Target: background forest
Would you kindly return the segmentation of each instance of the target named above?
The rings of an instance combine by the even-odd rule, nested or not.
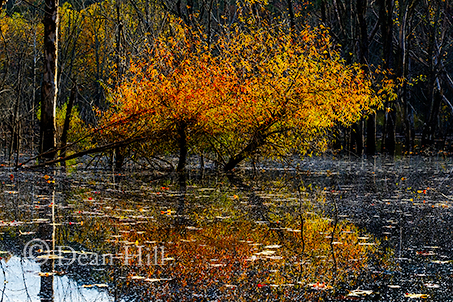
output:
[[[121,166],[125,157],[156,156],[165,152],[179,150],[180,156],[179,168],[183,167],[188,152],[202,154],[207,150],[229,169],[258,151],[267,152],[274,146],[304,146],[303,152],[325,148],[328,139],[330,148],[358,154],[408,154],[451,150],[453,104],[452,56],[453,12],[450,1],[440,0],[320,0],[316,1],[214,0],[164,0],[82,1],[60,1],[58,51],[56,131],[57,143],[63,157],[67,142],[73,143],[71,152],[92,150],[115,156],[117,167]],[[0,23],[0,113],[1,149],[11,161],[17,154],[38,150],[41,89],[43,79],[44,1],[10,1],[2,4]],[[232,92],[248,96],[249,101],[269,99],[280,100],[262,110],[270,114],[261,121],[242,125],[238,121],[264,115],[254,110],[260,106],[238,105],[242,112],[248,112],[250,116],[230,114],[232,121],[224,121],[211,108],[221,108],[226,103],[194,103],[196,110],[186,108],[171,119],[175,123],[163,127],[164,119],[155,128],[143,127],[143,118],[154,121],[156,116],[167,117],[170,112],[154,110],[158,106],[174,108],[187,101],[173,85],[176,104],[163,104],[156,100],[151,110],[140,106],[152,101],[151,97],[140,99],[146,93],[144,78],[155,94],[168,93],[162,77],[153,83],[153,76],[159,74],[174,74],[173,82],[192,89],[196,100],[222,100],[221,96]],[[317,88],[315,95],[323,99],[333,99],[331,103],[321,103],[313,96],[311,107],[297,105],[293,111],[290,103],[313,86]],[[204,123],[199,111],[217,121],[216,125]],[[329,85],[334,97],[320,94],[325,89],[316,83]],[[349,108],[348,115],[335,107],[342,102]],[[341,77],[351,84],[332,87]],[[246,83],[251,90],[237,90],[237,83]],[[210,85],[190,85],[209,78]],[[281,68],[264,64],[268,61],[279,62]],[[245,61],[244,53],[252,49],[260,49],[255,53],[251,52]],[[239,78],[237,71],[239,65],[246,71]],[[295,114],[284,120],[289,111],[279,111],[283,107]],[[255,92],[265,90],[263,85],[273,88],[272,92]],[[203,66],[218,66],[202,73]],[[119,99],[132,101],[124,105],[117,104]],[[214,140],[204,139],[207,132]],[[307,71],[307,75],[299,76],[301,70]],[[292,53],[295,59],[281,54]],[[294,135],[290,143],[283,140]],[[191,136],[198,143],[190,144]],[[268,149],[262,148],[266,139]],[[252,81],[258,74],[260,81]],[[217,135],[220,126],[222,135]]]

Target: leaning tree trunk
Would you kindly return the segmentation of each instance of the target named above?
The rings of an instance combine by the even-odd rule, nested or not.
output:
[[[53,158],[57,152],[51,150],[55,149],[56,143],[56,129],[55,122],[56,100],[58,92],[57,77],[58,43],[58,25],[59,21],[58,14],[58,0],[45,0],[43,26],[44,24],[44,70],[41,94],[41,118],[40,141],[40,153],[44,153],[43,157],[49,159]]]

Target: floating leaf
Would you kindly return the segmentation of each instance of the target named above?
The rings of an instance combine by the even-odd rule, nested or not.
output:
[[[275,251],[269,250],[264,250],[264,251],[256,253],[254,254],[257,255],[261,255],[266,256],[275,254]]]
[[[401,286],[399,285],[388,285],[389,288],[396,289],[401,288]]]
[[[333,289],[333,287],[323,282],[322,283],[318,282],[316,283],[311,283],[307,285],[310,288],[316,290],[328,290]]]
[[[430,296],[426,294],[414,293],[406,293],[405,296],[407,298],[415,299],[418,298],[424,298],[424,299],[429,297]]]
[[[86,285],[82,285],[83,288],[93,288],[91,287],[105,288],[109,286],[106,284],[88,284]]]
[[[453,260],[431,260],[431,263],[440,264],[445,264],[452,263],[453,261]]]
[[[372,290],[363,290],[357,289],[352,291],[346,296],[348,296],[357,297],[370,295],[374,293],[373,292]]]
[[[51,254],[49,255],[43,255],[37,256],[37,259],[54,260],[57,259],[64,259],[64,257],[57,255]]]
[[[282,246],[280,245],[268,245],[263,248],[267,249],[278,249]]]
[[[166,281],[170,281],[173,279],[167,278],[147,278],[143,280],[146,282],[155,282]]]

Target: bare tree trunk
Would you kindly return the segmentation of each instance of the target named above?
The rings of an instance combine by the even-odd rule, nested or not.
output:
[[[408,76],[409,54],[408,56],[409,48],[410,24],[417,0],[412,0],[400,3],[398,41],[398,45],[396,71],[397,76],[406,79]],[[405,143],[404,145],[405,151],[410,152],[413,150],[414,142],[414,127],[412,109],[409,102],[407,85],[405,81],[404,81],[398,95],[403,108],[403,120],[405,139]]]
[[[207,15],[208,13],[207,28],[207,42],[209,50],[211,49],[212,29],[212,16],[211,18],[213,7],[213,1],[215,0],[211,0],[209,4],[208,10]]]
[[[368,62],[369,50],[368,31],[366,22],[365,17],[367,10],[367,0],[356,0],[356,5],[357,17],[359,28],[359,46],[358,53],[359,61],[362,66],[362,70],[366,73],[368,73]],[[371,113],[368,117],[366,124],[366,146],[365,151],[367,155],[374,155],[376,152],[376,117],[375,113]]]
[[[66,146],[67,142],[67,138],[70,126],[71,114],[72,110],[77,94],[77,90],[78,88],[76,83],[72,88],[70,96],[69,101],[66,108],[66,114],[62,132],[61,141],[61,148],[60,157],[65,157],[67,148]],[[66,166],[66,162],[63,162],[63,165]]]
[[[291,30],[294,34],[295,32],[295,16],[293,7],[292,0],[287,0],[288,11],[290,19],[290,24]]]
[[[326,16],[326,5],[325,0],[321,0],[321,4],[320,2],[321,8],[321,20],[322,24],[326,24],[327,19]]]
[[[120,8],[120,2],[117,2],[116,4],[117,30],[116,43],[116,47],[117,81],[117,85],[121,84],[123,71],[122,66],[122,43],[123,27],[123,23],[121,19]],[[115,168],[118,172],[121,170],[124,163],[126,150],[124,146],[118,146],[115,150]]]
[[[31,109],[32,113],[31,126],[31,145],[30,149],[32,154],[35,150],[34,142],[35,142],[35,120],[36,90],[36,73],[37,59],[38,61],[37,54],[36,46],[37,42],[37,33],[36,26],[34,23],[33,32],[33,55],[32,76],[32,104]]]
[[[379,20],[381,29],[382,37],[383,49],[384,69],[388,70],[392,68],[393,64],[393,43],[392,39],[393,35],[393,18],[392,14],[394,5],[393,0],[378,0],[379,10]],[[396,145],[395,140],[395,125],[396,115],[394,103],[386,100],[384,107],[385,112],[383,133],[382,152],[387,154],[394,155]]]
[[[430,26],[428,34],[428,65],[429,71],[427,80],[428,84],[426,94],[429,98],[428,100],[430,105],[428,116],[424,125],[422,139],[422,147],[428,147],[434,144],[435,135],[439,112],[443,93],[440,83],[438,67],[438,63],[440,59],[440,55],[438,43],[436,36],[439,30],[440,12],[440,1],[431,1],[427,7],[427,12],[431,12],[432,10],[436,10],[432,20],[430,17]]]
[[[16,170],[17,168],[19,163],[20,145],[20,137],[21,127],[19,114],[19,110],[21,105],[22,93],[22,67],[20,66],[20,70],[18,74],[19,77],[18,82],[17,90],[16,101],[14,112],[14,134],[12,138],[14,141],[13,148],[16,152],[16,160],[15,164]]]
[[[44,27],[44,70],[41,95],[41,119],[40,142],[40,153],[47,152],[43,156],[44,158],[49,159],[55,157],[56,152],[50,151],[56,147],[56,127],[55,123],[56,99],[58,94],[57,73],[58,49],[58,27],[59,21],[58,12],[59,0],[45,0],[44,15],[43,23]]]
[[[433,145],[434,143],[436,128],[440,107],[442,100],[442,94],[441,88],[437,86],[433,89],[433,93],[431,102],[429,115],[426,123],[423,130],[422,145],[423,147],[427,147]],[[438,81],[435,82],[438,83]]]
[[[10,144],[9,157],[9,161],[11,161],[13,153],[18,150],[19,132],[19,112],[21,99],[22,89],[21,85],[22,81],[22,63],[20,59],[18,69],[18,80],[16,88],[15,102],[13,112],[11,119],[11,133]]]

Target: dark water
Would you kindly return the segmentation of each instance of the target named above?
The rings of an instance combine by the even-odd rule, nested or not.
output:
[[[183,175],[136,172],[115,173],[93,170],[15,172],[6,168],[0,172],[1,190],[0,205],[1,235],[0,252],[3,280],[2,301],[223,301],[234,300],[255,301],[335,301],[339,300],[382,301],[405,301],[411,298],[433,301],[449,301],[453,290],[452,207],[452,161],[448,159],[416,157],[393,160],[378,158],[371,160],[354,160],[318,158],[282,165],[268,163],[230,175],[207,173],[202,176],[196,168]]]

